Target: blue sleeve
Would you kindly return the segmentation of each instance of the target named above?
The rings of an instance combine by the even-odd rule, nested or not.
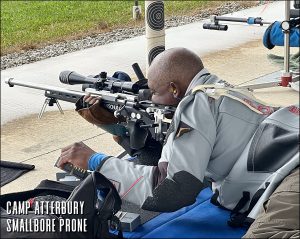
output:
[[[88,162],[88,170],[94,171],[101,162],[103,159],[107,157],[108,156],[102,153],[96,153],[94,154],[90,157],[90,158]]]

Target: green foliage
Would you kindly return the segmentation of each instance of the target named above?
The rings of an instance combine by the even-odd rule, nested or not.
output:
[[[131,26],[137,24],[132,18],[132,7],[135,1],[1,1],[1,54],[13,51],[23,49],[33,48],[40,44],[70,39],[119,27],[126,26]],[[204,1],[165,1],[165,11],[167,16],[185,14],[201,8],[209,2]],[[144,12],[144,1],[138,1],[142,6]]]

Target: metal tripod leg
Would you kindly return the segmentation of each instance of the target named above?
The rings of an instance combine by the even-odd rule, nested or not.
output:
[[[46,98],[43,105],[41,110],[38,116],[38,119],[41,119],[43,114],[45,111],[47,105],[52,106],[53,106],[54,102],[56,104],[61,114],[64,114],[62,108],[57,99],[53,98]]]
[[[65,114],[64,113],[61,106],[58,101],[59,100],[55,99],[55,102],[61,114]]]
[[[41,110],[38,116],[38,119],[42,119],[41,118],[44,112],[47,105],[49,104],[50,100],[49,98],[46,98],[43,105]]]

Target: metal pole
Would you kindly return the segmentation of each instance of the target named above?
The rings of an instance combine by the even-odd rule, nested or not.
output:
[[[284,50],[284,71],[285,73],[289,73],[289,65],[290,47],[290,31],[286,31],[285,33],[284,42],[285,45]],[[285,1],[285,20],[288,21],[290,20],[290,1],[288,0],[289,1]]]
[[[292,80],[292,76],[289,69],[290,65],[290,61],[289,63],[290,57],[290,30],[286,30],[285,32],[284,30],[284,68],[283,73],[281,79],[281,85],[284,86],[288,86],[289,82],[293,81]],[[286,0],[285,3],[285,21],[289,21],[290,19],[290,0]]]
[[[142,6],[138,5],[138,0],[135,0],[135,3],[132,9],[133,17],[134,20],[137,20],[141,18],[141,7]]]
[[[159,54],[165,50],[165,38],[164,15],[164,3],[162,0],[159,0],[155,1],[145,1],[145,17],[146,39],[146,58],[147,56],[146,63],[146,78],[147,76],[147,72],[148,68],[155,57]]]
[[[271,22],[265,21],[263,21],[263,19],[259,17],[250,17],[246,18],[230,17],[216,16],[212,16],[211,19],[211,21],[215,23],[219,21],[239,22],[251,24],[261,24],[259,25],[267,24],[271,24]]]

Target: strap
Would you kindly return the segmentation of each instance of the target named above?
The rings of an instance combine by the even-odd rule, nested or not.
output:
[[[209,96],[215,99],[217,99],[222,96],[226,96],[237,101],[238,101],[243,104],[249,108],[253,111],[259,114],[261,114],[263,113],[259,111],[253,107],[249,104],[235,96],[229,94],[229,91],[232,91],[241,93],[248,96],[249,98],[249,94],[241,90],[230,88],[220,85],[199,85],[194,88],[192,92],[195,93],[199,91],[201,91],[205,93]],[[254,98],[252,95],[250,98]]]
[[[197,93],[195,92],[201,91],[205,92],[205,90],[210,89],[224,89],[225,87],[221,85],[209,84],[205,85],[199,85],[195,87],[192,89],[192,93]]]
[[[216,189],[214,194],[213,195],[210,200],[210,202],[216,206],[220,206],[220,204],[217,200],[217,199],[219,195],[219,191]]]
[[[267,182],[265,184],[265,188],[260,188],[260,189],[256,191],[251,200],[250,203],[249,207],[246,213],[248,215],[258,201],[259,199],[265,191],[269,185],[271,183]]]
[[[233,88],[218,84],[215,85],[213,84],[209,85],[199,85],[194,88],[193,87],[192,93],[197,93],[195,92],[201,91],[205,93],[209,96],[215,99],[217,99],[221,97],[221,96],[225,96],[237,101],[238,101],[246,106],[250,109],[258,114],[262,114],[264,113],[260,111],[251,105],[250,103],[243,100],[237,96],[235,96],[230,92],[233,92],[244,95],[258,104],[266,105],[270,106],[270,104],[268,104],[254,97],[252,93],[247,90],[243,89]],[[274,107],[276,106],[272,106],[270,107]]]
[[[259,192],[256,192],[251,201],[249,208],[246,212],[242,213],[238,213],[246,204],[250,199],[250,193],[246,191],[243,192],[243,196],[242,197],[237,204],[230,214],[230,218],[227,222],[228,225],[235,228],[240,227],[249,227],[252,223],[254,221],[252,218],[248,218],[247,216],[249,212],[251,205],[253,207],[263,192],[261,193],[260,189]],[[222,207],[222,206],[217,200],[217,199],[219,195],[219,192],[216,188],[215,192],[211,198],[210,202],[215,205],[218,206]],[[252,205],[254,202],[253,206]]]
[[[223,88],[224,92],[236,92],[244,95],[250,98],[258,103],[265,105],[268,105],[272,107],[278,107],[278,106],[270,104],[258,99],[248,90],[243,88],[239,88],[229,87],[222,84],[212,84],[208,85],[199,85],[193,88],[192,92],[202,91],[206,93],[205,89],[217,89],[218,92],[221,88],[222,90]]]
[[[219,94],[222,96],[226,96],[237,101],[238,101],[246,106],[250,109],[258,114],[264,114],[249,104],[239,98],[234,96],[227,93],[223,93],[225,94]]]
[[[271,183],[267,182],[265,184],[265,188],[260,188],[260,189],[256,191],[251,200],[250,203],[249,207],[247,211],[243,213],[243,218],[244,219],[240,220],[239,226],[243,226],[250,227],[250,226],[254,221],[255,219],[248,217],[247,217],[262,195],[270,184]]]
[[[250,199],[250,192],[246,191],[244,191],[243,194],[243,196],[239,201],[235,207],[232,211],[230,215],[230,220],[228,221],[227,222],[228,225],[235,228],[245,226],[246,213],[239,213],[239,212],[246,204]]]
[[[244,191],[243,194],[242,198],[241,198],[237,204],[234,209],[233,209],[231,214],[238,213],[246,204],[250,199],[250,192],[246,191]]]

